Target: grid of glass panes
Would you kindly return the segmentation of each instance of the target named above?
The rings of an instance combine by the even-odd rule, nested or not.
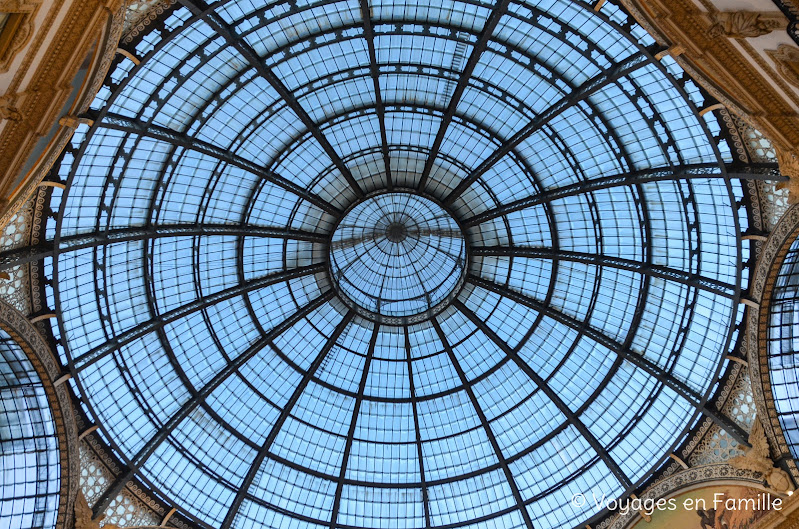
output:
[[[773,398],[780,424],[793,457],[799,461],[799,240],[793,242],[779,270],[772,296],[769,319],[768,336],[769,374]]]
[[[80,145],[60,212],[59,236],[167,225],[240,227],[240,234],[146,237],[59,254],[52,266],[65,350],[88,408],[123,458],[138,465],[137,477],[158,490],[188,515],[212,526],[263,527],[334,525],[397,527],[535,523],[555,527],[589,519],[596,511],[569,502],[575,492],[596,491],[611,498],[644,481],[682,438],[697,410],[663,383],[663,376],[703,396],[713,384],[728,342],[741,280],[737,194],[721,173],[722,158],[695,105],[698,101],[673,79],[674,61],[656,62],[645,47],[654,42],[610,0],[598,14],[585,2],[553,0],[509,3],[467,79],[422,191],[448,205],[467,235],[474,256],[458,302],[429,321],[403,327],[379,325],[349,314],[324,271],[326,246],[311,240],[252,235],[247,227],[299,230],[327,236],[356,193],[326,150],[278,90],[209,24],[180,7],[165,20],[171,39],[150,32],[136,47],[142,65],[121,61],[94,106],[101,113],[94,127],[79,130]],[[224,3],[212,14],[250,46],[314,122],[365,192],[388,187],[380,134],[385,129],[393,186],[416,188],[454,92],[495,3],[469,0],[436,5],[406,0],[370,3],[383,116],[381,123],[359,1],[270,4],[240,0]],[[660,379],[623,357],[641,354],[664,373]],[[617,80],[606,80],[607,71],[626,61],[637,66]],[[583,99],[573,95],[588,85],[597,89]],[[226,162],[203,145],[224,149]]]
[[[0,487],[0,527],[41,529],[55,528],[60,489],[60,460],[58,442],[51,410],[40,378],[24,351],[5,331],[0,330],[0,473],[2,480]]]

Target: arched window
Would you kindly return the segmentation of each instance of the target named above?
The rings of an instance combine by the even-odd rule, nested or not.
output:
[[[60,482],[59,447],[53,418],[41,379],[23,350],[5,331],[0,330],[0,477],[0,527],[41,529],[54,528],[58,509]]]

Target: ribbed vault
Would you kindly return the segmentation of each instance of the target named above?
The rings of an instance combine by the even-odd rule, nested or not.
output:
[[[180,5],[131,50],[142,62],[119,61],[94,105],[93,124],[77,131],[81,147],[67,158],[71,163],[52,244],[48,249],[63,354],[87,409],[127,468],[93,508],[100,514],[130,478],[144,482],[198,525],[212,527],[555,527],[575,525],[601,515],[593,506],[570,502],[576,492],[617,497],[635,492],[683,440],[701,413],[725,422],[707,402],[735,326],[743,275],[738,204],[741,194],[713,114],[699,115],[702,95],[670,58],[610,0],[601,8],[573,0],[426,3],[406,1],[277,2],[180,0]]]

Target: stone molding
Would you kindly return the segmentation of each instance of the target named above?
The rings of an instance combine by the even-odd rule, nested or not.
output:
[[[787,210],[767,240],[763,245],[758,263],[750,283],[750,297],[760,305],[758,311],[751,308],[746,309],[747,328],[744,342],[749,368],[753,394],[758,416],[762,418],[762,423],[775,459],[786,456],[787,465],[794,480],[799,482],[799,469],[793,459],[789,456],[790,452],[777,416],[770,383],[767,348],[767,329],[770,303],[773,289],[779,269],[792,243],[799,235],[799,205],[794,205]]]
[[[781,12],[766,13],[747,11],[734,11],[732,12],[714,12],[709,15],[710,22],[709,35],[715,38],[723,37],[732,38],[750,38],[765,35],[776,30],[783,30],[787,28],[788,22]]]
[[[784,80],[794,86],[799,87],[799,48],[788,45],[782,44],[775,50],[765,50],[774,62],[777,70]]]
[[[42,0],[0,0],[0,12],[19,14],[23,17],[17,30],[11,42],[8,50],[0,56],[0,73],[6,73],[10,68],[11,64],[20,51],[25,47],[30,40],[35,30],[33,20],[41,6]]]

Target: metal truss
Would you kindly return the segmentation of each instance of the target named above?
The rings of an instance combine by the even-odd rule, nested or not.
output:
[[[684,180],[713,178],[748,179],[759,179],[761,173],[740,172],[722,172],[717,164],[695,164],[673,167],[656,168],[607,176],[579,182],[527,196],[484,212],[462,221],[464,226],[474,226],[495,218],[502,216],[534,206],[548,203],[559,199],[617,187],[624,187],[669,180]]]
[[[472,51],[455,87],[431,148],[417,187],[420,191],[424,191],[433,165],[462,95],[466,88],[475,68],[489,41],[499,21],[507,9],[511,0],[500,0],[494,7],[483,28],[477,41],[474,45]]]
[[[192,395],[173,416],[169,418],[128,463],[128,468],[120,474],[97,501],[94,506],[93,511],[95,517],[103,513],[110,504],[122,490],[127,482],[131,480],[141,466],[170,435],[180,423],[218,387],[249,360],[264,348],[273,344],[280,335],[327,302],[334,296],[333,291],[329,291],[301,308],[265,335],[260,338],[244,352],[225,366],[204,386],[198,390],[188,387]]]
[[[365,389],[371,363],[374,356],[375,345],[379,335],[380,325],[375,323],[365,359],[357,394],[348,431],[335,493],[330,523],[330,529],[335,529],[338,517],[348,463],[360,411],[364,396]]]
[[[544,248],[492,246],[494,247],[472,247],[470,251],[475,256],[500,256],[547,259],[576,262],[604,267],[621,269],[676,282],[730,299],[736,299],[736,289],[733,285],[697,274],[665,266],[650,264],[623,258],[597,254]]]
[[[251,47],[222,20],[215,13],[208,10],[206,5],[200,0],[177,0],[195,15],[200,17],[232,47],[238,51],[249,64],[253,68],[266,80],[295,113],[317,141],[328,156],[347,181],[358,198],[363,197],[364,193],[349,169],[329,142],[318,126],[300,104],[296,97],[271,70]]]
[[[391,174],[390,157],[388,147],[388,138],[386,126],[385,113],[379,81],[379,66],[377,61],[374,32],[371,17],[371,9],[368,0],[360,0],[360,6],[363,23],[364,38],[366,39],[370,62],[370,75],[372,79],[375,96],[375,106],[378,117],[380,127],[381,143],[381,149],[385,170],[387,186],[390,191],[393,187],[393,179]]]
[[[266,180],[334,215],[338,215],[340,211],[328,202],[285,178],[265,168],[234,154],[230,151],[174,130],[114,114],[106,114],[103,120],[99,123],[101,127],[139,135],[168,143],[173,145],[205,154],[261,177]]]
[[[225,236],[269,238],[287,239],[319,243],[327,243],[327,235],[300,230],[253,226],[245,226],[226,224],[164,224],[141,228],[135,227],[114,229],[108,231],[60,237],[57,249],[52,240],[38,245],[0,252],[0,271],[7,270],[24,263],[39,261],[47,257],[88,248],[94,248],[118,243],[174,237],[192,237]]]
[[[519,511],[528,529],[533,529],[533,523],[527,510],[507,461],[503,454],[486,416],[458,360],[448,341],[446,336],[436,318],[431,320],[440,341],[460,379],[462,386],[467,393],[473,407],[479,418],[481,424],[500,464]]]
[[[272,445],[289,415],[310,381],[355,315],[353,311],[348,311],[326,342],[325,346],[321,348],[312,363],[304,374],[302,380],[298,383],[286,404],[282,407],[280,415],[272,426],[268,435],[253,461],[242,483],[239,487],[237,494],[226,515],[220,529],[229,529],[233,523],[236,515],[261,465],[268,454]]]
[[[536,300],[509,288],[473,275],[469,275],[468,282],[512,300],[545,315],[602,345],[622,358],[630,362],[664,384],[701,412],[718,424],[722,425],[733,438],[744,446],[749,446],[747,432],[717,411],[706,404],[706,400],[683,382],[677,379],[673,375],[642,355],[634,352],[599,330]]]
[[[72,363],[76,372],[84,369],[118,350],[122,347],[164,326],[222,301],[275,284],[325,271],[325,263],[319,263],[263,276],[200,298],[196,300],[166,312],[146,322],[122,332],[103,344],[75,358]]]
[[[416,392],[413,371],[413,364],[410,339],[407,325],[403,328],[406,359],[409,377],[409,390],[411,395],[414,425],[415,441],[417,452],[417,458],[419,462],[420,482],[421,486],[425,523],[425,528],[428,529],[432,526],[430,516],[430,511],[427,482],[425,474],[424,458],[421,435],[418,407],[418,398]]]
[[[588,80],[537,115],[525,126],[504,142],[502,146],[490,155],[464,179],[458,185],[443,201],[446,205],[450,205],[483,174],[523,141],[557,116],[569,108],[576,105],[604,87],[624,77],[645,66],[650,64],[649,53],[638,52]]]

